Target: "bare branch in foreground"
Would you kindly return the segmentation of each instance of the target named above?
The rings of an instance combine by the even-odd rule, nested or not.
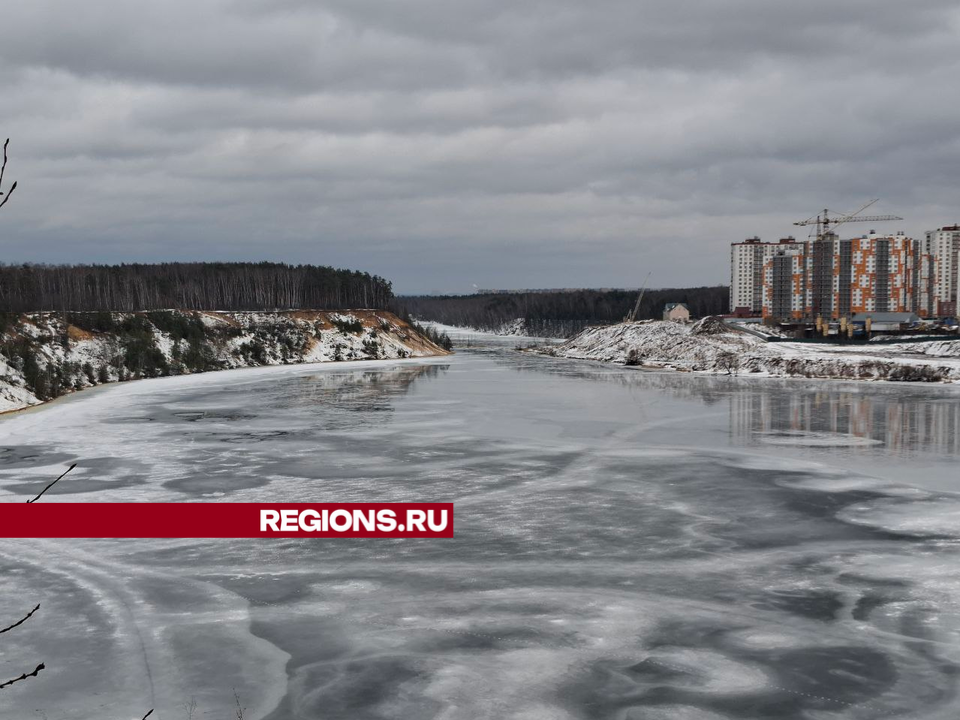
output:
[[[3,145],[3,158],[2,165],[0,165],[0,188],[2,188],[2,182],[7,162],[7,148],[10,140],[7,138]]]
[[[25,673],[18,677],[6,682],[0,684],[0,689],[3,689],[15,683],[26,679],[30,677],[36,677],[40,671],[45,669],[45,665],[42,663],[37,666],[33,672],[29,673]]]
[[[4,198],[0,204],[1,209],[8,201],[12,195],[17,186],[17,182],[14,182],[11,186],[9,190]]]
[[[9,143],[9,138],[3,143],[3,158],[2,165],[0,165],[0,188],[2,188],[2,183],[7,161],[7,147]],[[6,204],[18,184],[14,182],[4,198],[0,203],[0,207]],[[0,191],[0,195],[4,194]]]
[[[40,603],[36,606],[21,619],[13,624],[7,627],[0,630],[0,635],[14,629],[21,625],[25,622],[40,608]]]
[[[154,711],[155,710],[151,709],[143,716],[142,720],[146,720]]]
[[[29,504],[35,502],[45,493],[51,488],[61,479],[76,467],[76,462],[68,468],[68,469],[52,482],[47,486],[35,497],[31,500],[25,501]]]

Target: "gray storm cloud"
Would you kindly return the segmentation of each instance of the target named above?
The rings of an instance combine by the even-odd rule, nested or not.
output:
[[[174,259],[269,259],[359,267],[391,277],[399,291],[470,291],[471,287],[635,286],[651,269],[659,286],[724,282],[729,242],[755,233],[774,238],[824,205],[852,210],[873,196],[906,220],[897,227],[913,234],[960,219],[960,102],[953,93],[960,70],[960,11],[955,2],[717,0],[553,2],[334,0],[327,2],[96,2],[84,5],[40,0],[2,5],[0,27],[1,134],[12,137],[9,172],[21,185],[0,221],[5,262],[109,262]]]

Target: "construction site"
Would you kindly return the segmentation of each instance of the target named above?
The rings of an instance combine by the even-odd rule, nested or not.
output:
[[[880,233],[873,229],[856,237],[842,238],[838,229],[852,223],[878,224],[903,219],[895,215],[863,215],[864,211],[878,201],[874,199],[854,213],[837,213],[827,209],[793,225],[812,228],[807,241],[789,237],[767,243],[756,237],[731,244],[730,317],[742,325],[763,324],[764,331],[796,338],[821,338],[836,341],[862,341],[885,335],[929,335],[937,337],[957,332],[958,257],[960,253],[960,226],[953,225],[926,232],[922,238],[908,237],[903,231]]]

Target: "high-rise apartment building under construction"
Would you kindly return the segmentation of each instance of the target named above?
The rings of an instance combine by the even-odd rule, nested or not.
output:
[[[926,251],[938,259],[932,277],[932,292],[937,299],[938,307],[936,314],[956,316],[958,309],[958,282],[960,274],[960,225],[944,226],[937,230],[926,232],[924,240]]]
[[[772,243],[753,238],[731,245],[731,312],[786,320],[837,319],[859,313],[880,312],[914,312],[922,318],[955,314],[958,288],[957,264],[960,253],[960,227],[950,227],[927,233],[923,240],[908,237],[901,232],[894,234],[869,233],[853,239],[842,239],[829,231],[816,240],[799,241],[791,237]]]
[[[739,310],[743,313],[758,315],[762,312],[764,295],[765,269],[768,262],[774,255],[795,254],[805,244],[792,237],[785,238],[776,243],[762,242],[758,236],[731,245],[731,266],[730,303],[731,311]]]

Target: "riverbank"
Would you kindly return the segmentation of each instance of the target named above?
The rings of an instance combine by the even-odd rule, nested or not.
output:
[[[881,346],[850,346],[783,342],[769,343],[758,337],[732,329],[714,317],[691,324],[657,321],[647,321],[588,328],[569,340],[556,346],[534,349],[542,354],[573,359],[585,359],[641,367],[671,369],[680,371],[732,375],[932,382],[960,382],[960,340],[925,343],[885,344]]]
[[[7,318],[0,341],[0,412],[20,410],[77,390],[119,381],[246,367],[355,360],[398,359],[445,355],[449,353],[408,323],[386,311],[365,309],[344,311],[209,312],[168,310],[137,313],[34,313]]]

